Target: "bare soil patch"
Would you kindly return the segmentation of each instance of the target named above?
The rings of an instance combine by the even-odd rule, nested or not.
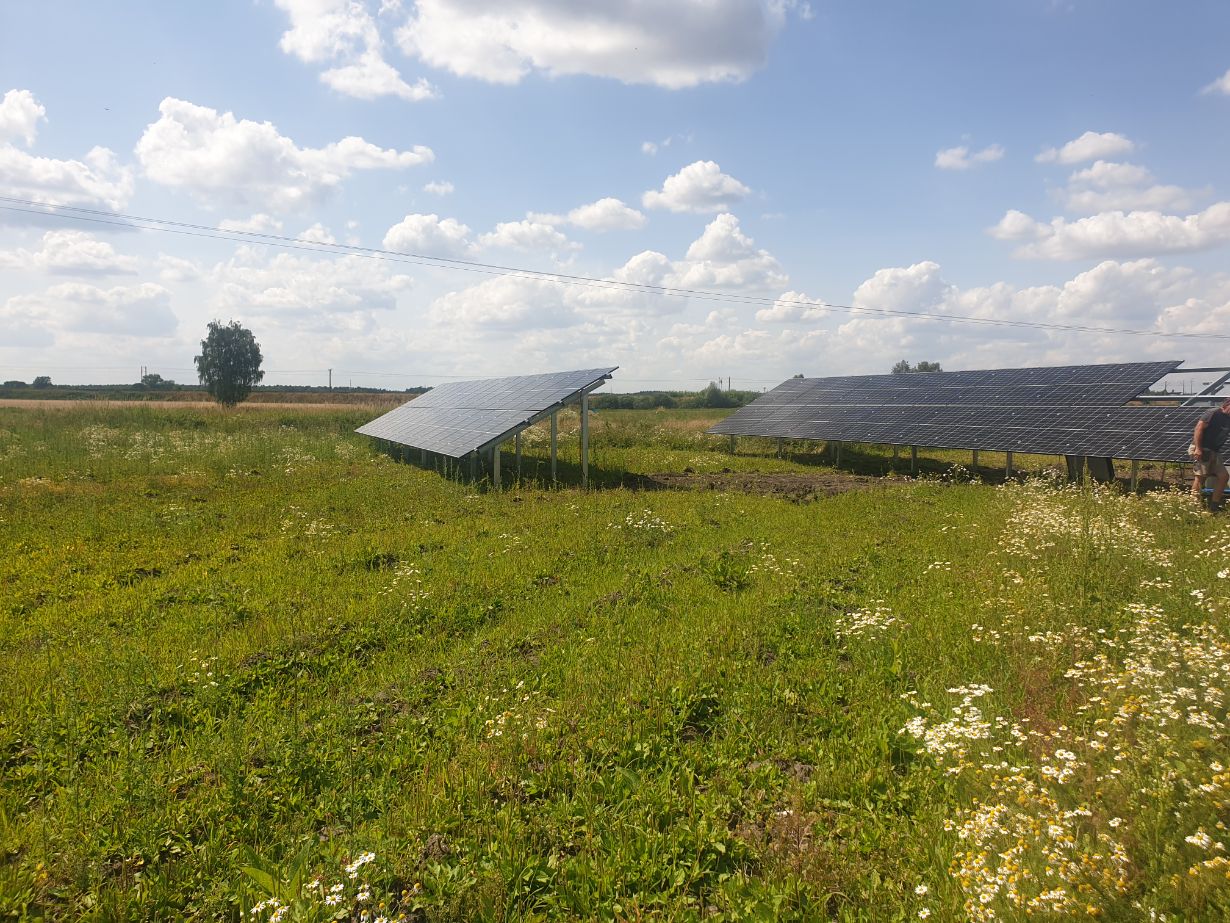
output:
[[[790,473],[736,472],[725,471],[717,473],[654,473],[640,476],[633,486],[647,490],[707,490],[778,496],[797,502],[803,502],[856,490],[878,489],[889,485],[884,478],[838,472]]]

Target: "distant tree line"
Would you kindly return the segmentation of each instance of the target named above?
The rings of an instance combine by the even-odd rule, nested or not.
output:
[[[3,388],[19,389],[32,387],[38,389],[42,389],[50,387],[52,383],[50,376],[43,375],[35,377],[32,383],[29,384],[23,380],[8,380],[3,382]]]
[[[597,410],[622,409],[729,408],[743,406],[761,395],[761,391],[724,390],[715,382],[711,382],[699,392],[679,391],[646,391],[631,393],[608,393],[596,394],[591,397],[591,407]]]
[[[892,367],[891,372],[894,374],[900,374],[926,372],[940,372],[943,371],[939,362],[921,361],[912,366],[908,361],[903,359],[899,361]]]

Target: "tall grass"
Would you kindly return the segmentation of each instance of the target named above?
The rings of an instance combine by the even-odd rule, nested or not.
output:
[[[719,492],[635,491],[614,486],[631,472],[740,470],[815,471],[823,460],[750,443],[735,457],[703,432],[703,413],[610,412],[597,417],[593,491],[543,485],[496,492],[390,461],[353,434],[354,414],[138,410],[0,411],[0,915],[13,919],[319,919],[403,914],[423,919],[787,919],[1022,918],[1035,912],[1124,918],[1219,919],[1227,912],[1225,700],[1228,527],[1172,494],[896,478],[892,487],[809,502]],[[544,464],[543,442],[527,439],[527,466]]]

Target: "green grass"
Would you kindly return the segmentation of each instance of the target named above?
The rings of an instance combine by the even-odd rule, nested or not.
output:
[[[704,431],[713,412],[606,412],[594,421],[592,491],[546,485],[543,437],[527,438],[526,487],[496,492],[388,460],[351,432],[369,413],[0,407],[0,919],[236,919],[272,893],[303,919],[330,918],[312,877],[346,883],[346,912],[361,880],[389,913],[424,919],[854,919],[979,918],[983,905],[1013,920],[1038,893],[1064,889],[1054,909],[1119,918],[1221,919],[1230,907],[1218,848],[1230,785],[1222,690],[1230,687],[1224,521],[1190,511],[1181,497],[905,478],[909,457],[897,461],[892,487],[804,503],[749,494],[625,490],[631,475],[671,470],[817,472],[824,458],[748,439],[734,456]],[[873,473],[895,470],[889,453],[847,447],[846,462]],[[1072,752],[1073,776],[1057,783],[1040,768],[1065,763]],[[347,879],[342,866],[370,850],[376,859]],[[574,435],[560,449],[566,475],[577,465]],[[987,867],[1003,877],[985,905]],[[957,687],[991,686],[964,705]]]

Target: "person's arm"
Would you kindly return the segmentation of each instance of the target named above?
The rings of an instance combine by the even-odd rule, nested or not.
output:
[[[1207,424],[1205,420],[1201,419],[1196,424],[1193,437],[1193,444],[1196,450],[1198,456],[1203,455],[1202,437]]]

